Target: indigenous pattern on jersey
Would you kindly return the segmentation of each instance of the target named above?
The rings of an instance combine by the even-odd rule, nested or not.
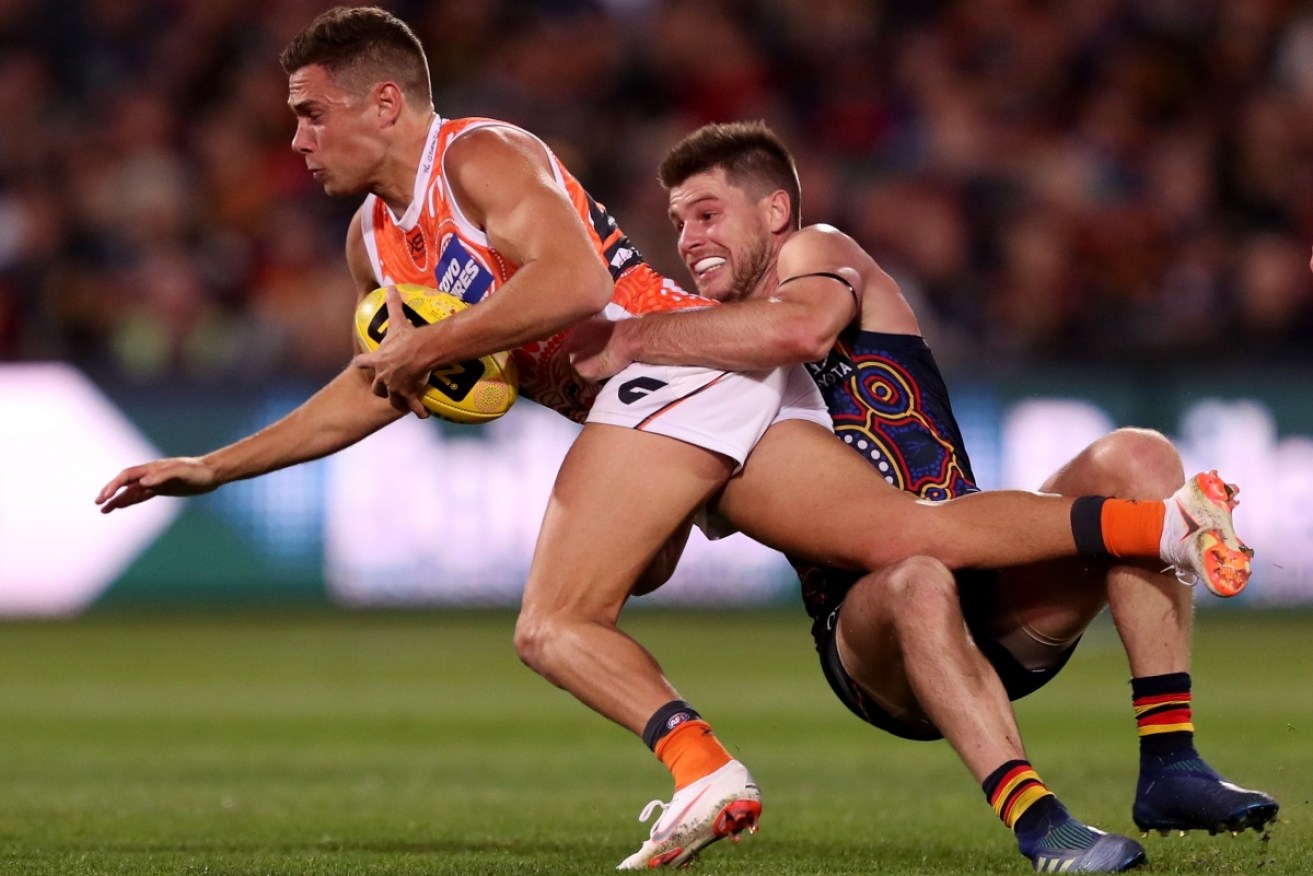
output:
[[[497,126],[523,131],[512,125],[485,117],[448,120],[436,117],[430,129],[407,212],[398,218],[381,198],[369,194],[362,208],[362,232],[378,284],[413,283],[441,289],[474,305],[513,277],[519,267],[507,261],[490,244],[484,231],[470,222],[450,196],[444,165],[446,151],[457,137],[479,128]],[[717,302],[684,292],[677,284],[652,270],[606,210],[588,194],[550,150],[543,144],[557,179],[588,230],[599,257],[607,266],[615,284],[612,300],[603,313],[612,319],[659,311],[711,306]],[[600,387],[579,381],[562,350],[566,332],[545,340],[526,344],[512,351],[518,368],[521,394],[581,423]]]
[[[948,392],[930,350],[920,337],[866,332],[849,329],[826,361],[807,366],[824,395],[838,434],[877,469],[891,484],[927,499],[942,500],[978,491],[964,444],[951,408]],[[942,738],[938,730],[926,720],[909,722],[890,714],[846,672],[838,655],[835,628],[845,596],[864,573],[819,566],[794,559],[793,564],[801,580],[804,603],[813,620],[812,631],[825,677],[840,700],[861,719],[903,738],[921,740]],[[996,570],[964,570],[956,573],[962,613],[975,644],[998,674],[1010,700],[1022,698],[1047,683],[1062,669],[1076,647],[1075,642],[1053,656],[1051,664],[1041,669],[1028,669],[988,630],[988,620],[995,614]]]
[[[921,337],[861,331],[854,326],[844,332],[828,358],[807,366],[830,411],[836,434],[880,472],[891,485],[930,500],[941,500],[977,491],[965,446],[951,408],[949,394],[929,348]],[[814,620],[824,620],[863,574],[825,567],[794,559],[793,564],[801,580],[805,606]]]

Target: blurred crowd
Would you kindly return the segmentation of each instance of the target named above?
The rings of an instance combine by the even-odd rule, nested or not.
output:
[[[938,354],[948,367],[1035,367],[1058,361],[1155,363],[1241,357],[1261,361],[1313,362],[1313,278],[1306,267],[1313,236],[1313,7],[1293,0],[416,0],[380,3],[412,23],[429,51],[438,111],[447,116],[488,115],[521,124],[545,138],[658,267],[683,280],[654,167],[671,142],[706,121],[764,118],[791,143],[801,164],[805,220],[834,222],[864,243],[914,299]],[[328,3],[321,0],[0,0],[0,361],[65,359],[101,374],[153,379],[181,375],[236,380],[330,373],[348,359],[351,299],[341,242],[355,202],[326,198],[289,147],[293,126],[277,51]]]

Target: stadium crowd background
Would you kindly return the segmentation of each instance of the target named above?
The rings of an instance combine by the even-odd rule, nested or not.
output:
[[[806,219],[836,223],[865,243],[916,300],[940,359],[948,367],[1026,367],[1061,360],[1138,365],[1204,361],[1221,350],[1230,361],[1313,363],[1313,281],[1306,266],[1313,233],[1313,7],[1293,0],[740,0],[414,0],[382,3],[413,24],[430,52],[438,111],[447,116],[489,115],[518,123],[543,136],[616,216],[651,262],[683,281],[654,168],[667,146],[703,121],[764,118],[786,137],[801,161]],[[151,380],[181,375],[227,381],[329,373],[345,363],[352,296],[340,247],[355,202],[327,199],[288,147],[294,126],[276,53],[327,2],[291,0],[0,0],[0,361],[64,359],[99,374]]]

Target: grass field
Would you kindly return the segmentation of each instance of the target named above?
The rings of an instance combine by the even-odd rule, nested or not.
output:
[[[635,816],[648,799],[669,795],[668,778],[639,742],[520,667],[511,647],[512,617],[504,613],[269,615],[151,617],[99,616],[73,622],[0,624],[0,874],[563,874],[608,872],[647,835]],[[707,874],[1022,874],[1030,869],[945,744],[896,741],[856,721],[833,699],[816,669],[801,612],[680,614],[640,610],[626,617],[627,628],[656,652],[685,696],[701,709],[762,784],[766,806],[760,833],[737,846],[717,844],[695,867]],[[1196,720],[1202,752],[1234,780],[1273,792],[1282,801],[1282,818],[1265,843],[1256,835],[1145,839],[1155,873],[1313,873],[1313,694],[1313,616],[1230,612],[1201,616],[1195,682]],[[1108,829],[1129,833],[1136,746],[1124,663],[1109,627],[1094,629],[1057,682],[1018,705],[1032,760],[1078,815]]]

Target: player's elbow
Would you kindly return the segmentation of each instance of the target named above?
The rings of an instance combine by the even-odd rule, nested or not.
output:
[[[522,268],[515,278],[523,278],[522,283],[550,301],[553,315],[559,319],[559,328],[568,327],[600,313],[611,300],[614,293],[614,283],[606,266],[594,256],[584,258],[560,255],[551,259],[544,259]]]
[[[585,274],[578,276],[576,301],[579,309],[578,318],[583,319],[600,313],[612,299],[614,292],[614,281],[605,265],[598,262]]]
[[[777,335],[776,347],[781,351],[781,355],[787,355],[790,363],[812,362],[826,358],[829,354],[836,340],[834,333],[826,326],[807,320],[794,320],[781,327]]]

